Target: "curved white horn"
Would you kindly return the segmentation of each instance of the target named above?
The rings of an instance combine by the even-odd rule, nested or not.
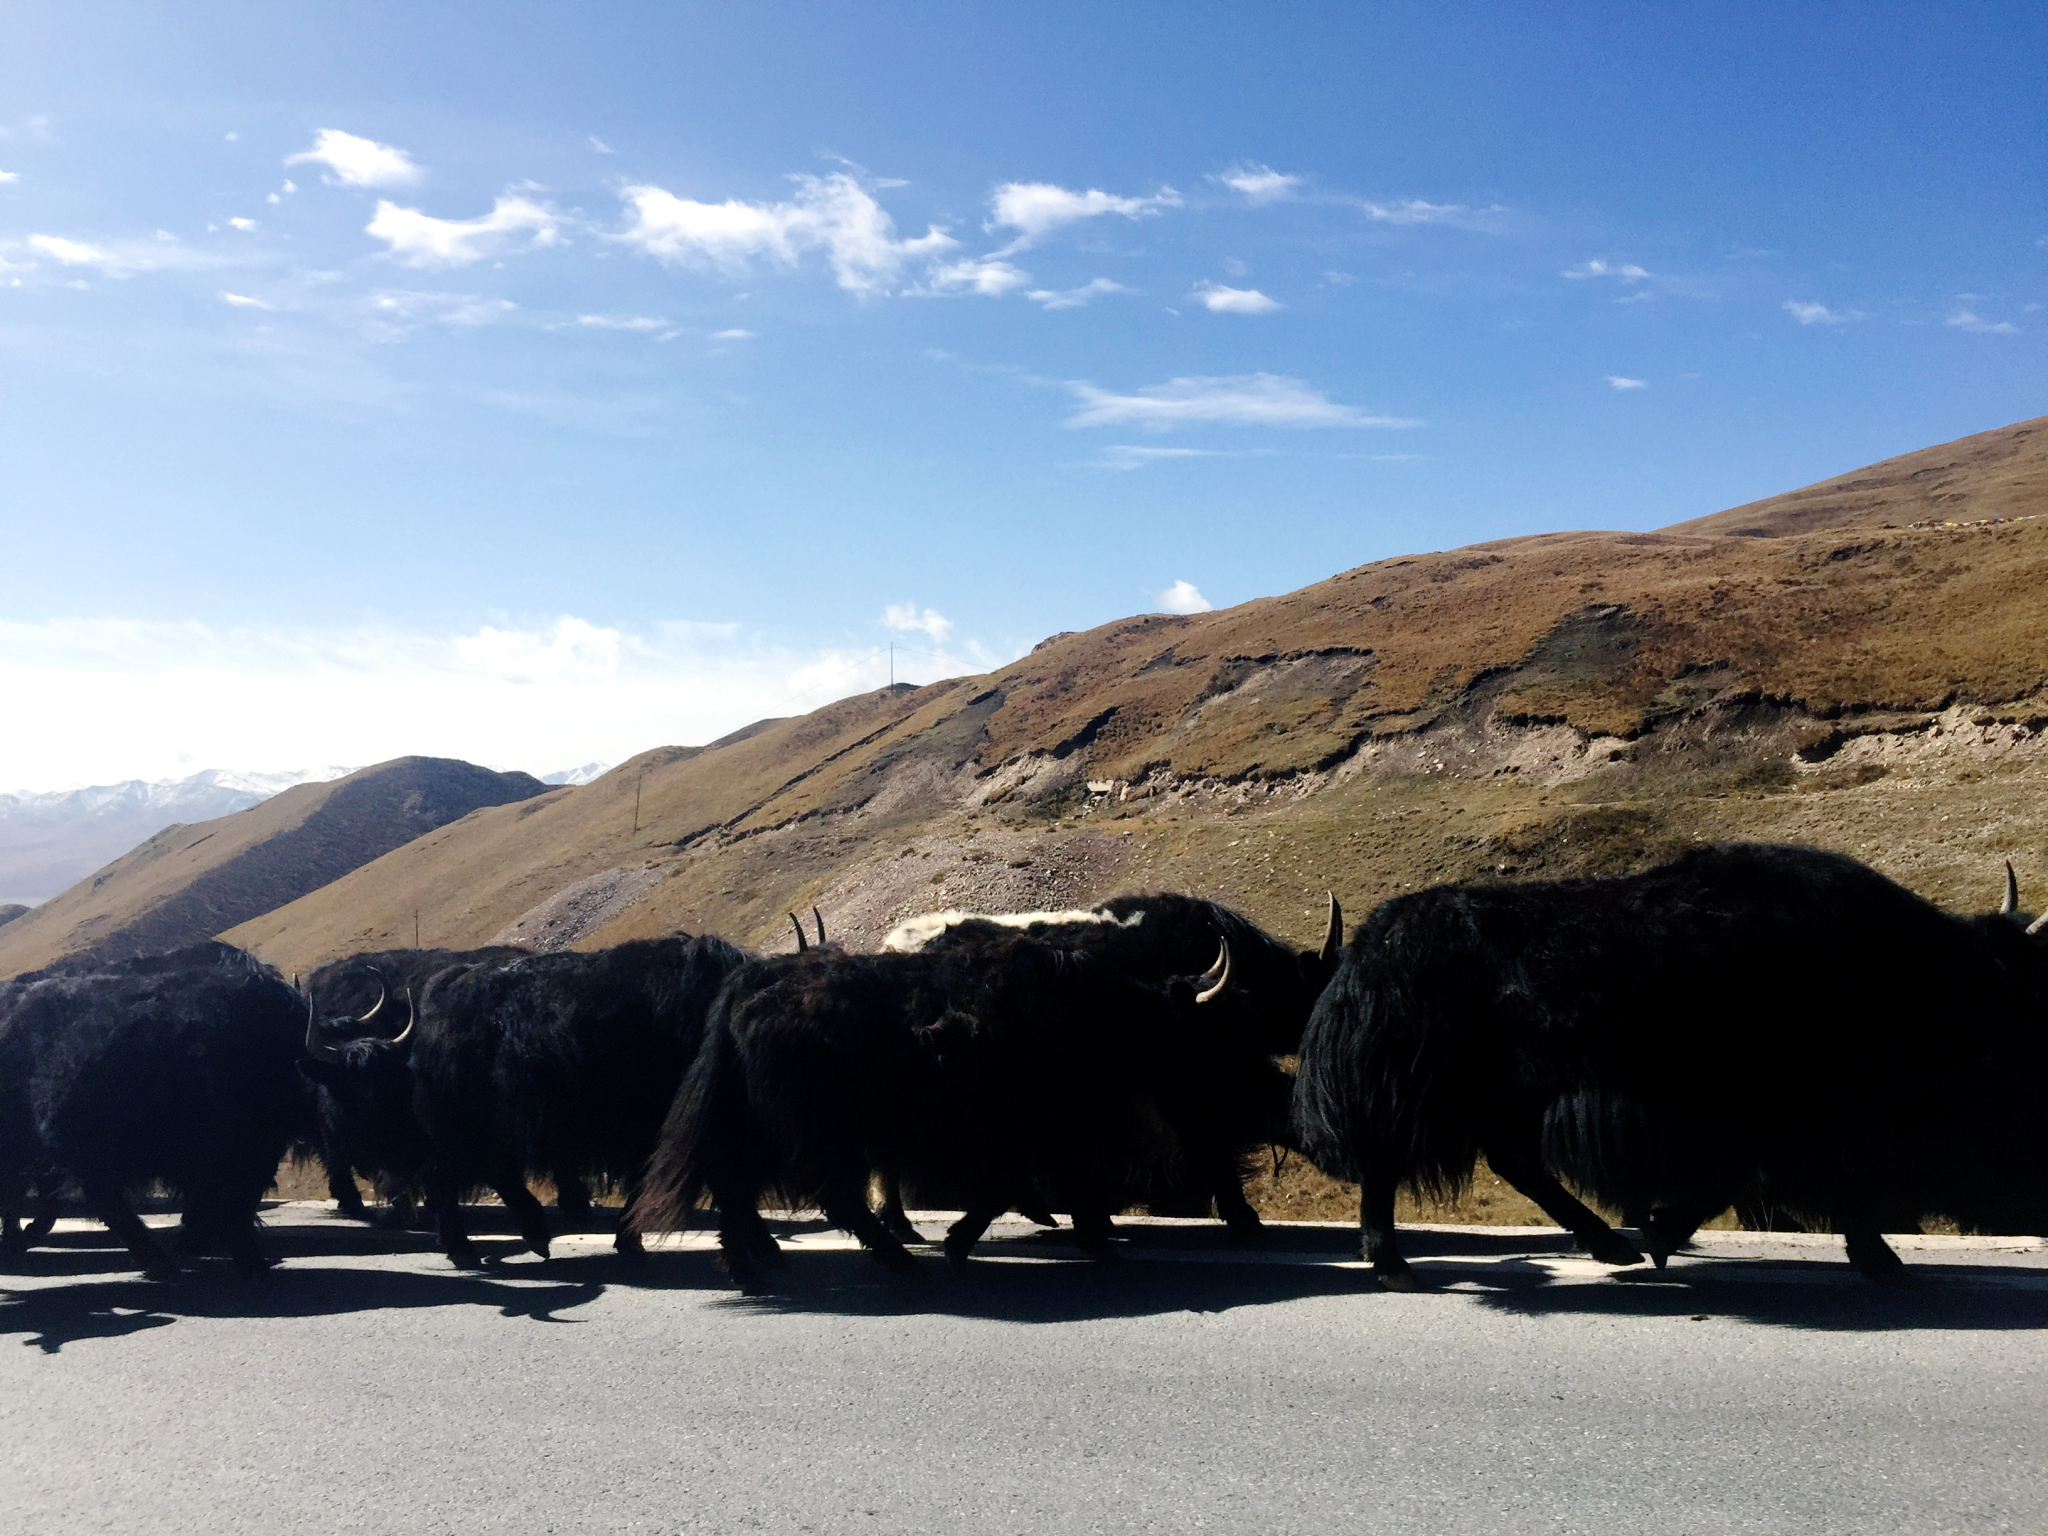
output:
[[[2003,900],[1999,909],[2000,915],[2010,915],[2018,911],[2018,892],[2016,876],[2011,861],[2007,860],[2005,864],[2005,886]]]
[[[818,907],[814,906],[812,910],[816,931],[817,943],[821,946],[826,945],[827,941],[825,929]]]
[[[1324,941],[1320,954],[1320,960],[1326,966],[1334,966],[1341,948],[1343,933],[1341,908],[1333,892],[1326,892],[1329,904],[1329,918]]]
[[[1230,979],[1231,959],[1227,938],[1221,941],[1218,959],[1208,972],[1198,979],[1205,987],[1198,992],[1195,1000],[1198,1004],[1205,1003],[1217,997],[1227,988]]]
[[[305,1041],[305,1050],[308,1057],[315,1061],[332,1064],[341,1062],[342,1056],[340,1049],[319,1039],[313,997],[309,988],[307,995],[307,1023]]]
[[[405,1044],[414,1030],[417,1020],[416,1008],[411,997],[409,985],[405,985],[403,990],[408,1010],[408,1020],[404,1029],[385,1044],[390,1048],[396,1048]]]
[[[2033,923],[2029,925],[2025,932],[2027,936],[2033,936],[2048,928],[2048,913],[2045,913],[2035,919]]]
[[[352,1022],[361,1025],[368,1025],[381,1009],[388,995],[388,986],[380,976],[380,995],[377,1001],[369,1011]]]
[[[798,954],[804,953],[808,947],[806,937],[801,924],[794,914],[788,914],[796,936]]]

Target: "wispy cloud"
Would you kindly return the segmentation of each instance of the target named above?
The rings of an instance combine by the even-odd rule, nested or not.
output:
[[[231,306],[266,311],[273,309],[271,304],[255,297],[222,290],[220,298]]]
[[[375,334],[385,339],[401,339],[421,324],[432,323],[461,327],[472,327],[495,323],[518,310],[512,301],[471,294],[386,289],[372,294],[367,302]]]
[[[1184,579],[1175,581],[1156,596],[1160,611],[1172,614],[1187,615],[1213,611],[1215,605],[1204,596],[1194,584]]]
[[[1099,277],[1082,286],[1065,290],[1031,290],[1024,296],[1048,310],[1060,310],[1084,307],[1098,297],[1129,291],[1125,286],[1110,279]]]
[[[549,208],[523,195],[498,196],[490,213],[468,220],[441,219],[381,199],[365,232],[387,243],[389,254],[406,265],[421,268],[441,268],[462,266],[519,249],[530,249],[560,244],[562,219]]]
[[[955,293],[997,297],[1023,287],[1030,282],[1030,275],[1004,260],[968,258],[935,264],[927,273],[920,291],[931,294]]]
[[[881,621],[885,628],[898,632],[922,632],[936,642],[945,643],[955,627],[952,622],[932,608],[921,609],[913,602],[886,605]]]
[[[742,341],[755,339],[755,333],[749,330],[738,328],[733,328],[712,333],[711,339],[715,341]]]
[[[1805,326],[1818,324],[1827,325],[1843,324],[1863,317],[1859,312],[1834,310],[1821,303],[1786,300],[1781,307],[1799,324]]]
[[[1083,406],[1064,423],[1072,428],[1129,424],[1158,432],[1195,424],[1243,425],[1294,428],[1402,428],[1422,425],[1419,421],[1369,413],[1332,400],[1300,379],[1261,373],[1226,377],[1193,376],[1177,378],[1127,394],[1118,394],[1078,380],[1067,385]]]
[[[796,176],[797,197],[784,203],[750,203],[733,199],[714,204],[680,197],[654,185],[633,185],[622,190],[632,221],[616,238],[634,249],[668,263],[716,267],[734,278],[746,275],[755,259],[793,267],[805,251],[822,249],[840,287],[865,297],[889,292],[908,263],[956,248],[958,243],[935,224],[916,239],[898,239],[891,217],[860,182],[845,173],[824,177]]]
[[[226,222],[231,228],[244,233],[254,232],[259,227],[256,220],[238,216],[229,218]]]
[[[1465,223],[1485,214],[1501,212],[1498,208],[1477,209],[1465,204],[1441,204],[1415,199],[1384,203],[1365,199],[1350,199],[1352,203],[1374,221],[1400,225]]]
[[[1614,391],[1621,392],[1639,390],[1646,387],[1646,380],[1614,375],[1607,375],[1604,379]]]
[[[0,185],[15,183],[20,180],[19,172],[5,171],[0,171]]]
[[[319,129],[313,147],[285,158],[284,164],[317,163],[328,168],[331,180],[342,185],[365,188],[398,188],[416,185],[424,178],[425,172],[404,150],[336,129]]]
[[[1097,189],[1077,191],[1042,182],[1012,182],[999,185],[991,200],[991,214],[986,226],[990,230],[1002,228],[1018,230],[1017,238],[999,255],[1025,248],[1060,227],[1113,213],[1133,220],[1157,215],[1165,209],[1181,206],[1181,196],[1169,186],[1148,197],[1116,196]]]
[[[1254,162],[1242,162],[1217,175],[1214,179],[1243,195],[1256,205],[1292,197],[1304,179],[1297,175],[1280,173],[1262,164]]]
[[[670,323],[663,318],[634,315],[619,316],[599,314],[584,314],[577,316],[576,325],[596,329],[635,332],[649,332],[663,330]]]
[[[1243,289],[1209,282],[1199,285],[1191,296],[1212,312],[1239,314],[1263,314],[1272,312],[1282,307],[1280,303],[1257,289]]]
[[[1962,308],[1943,321],[1946,326],[1969,332],[1987,334],[2016,334],[2020,329],[2009,321],[1987,321],[1969,309]]]
[[[1626,284],[1633,284],[1647,280],[1653,275],[1640,266],[1632,264],[1612,264],[1602,259],[1595,258],[1587,261],[1578,267],[1563,271],[1560,275],[1568,279],[1583,280],[1602,278],[1611,278]]]
[[[1152,447],[1120,444],[1107,446],[1102,449],[1096,462],[1099,467],[1125,471],[1137,470],[1158,462],[1226,456],[1219,450],[1177,447]]]
[[[595,153],[606,155],[616,154],[614,148],[596,136],[588,136],[587,143],[588,147]]]
[[[127,240],[96,244],[48,234],[31,234],[25,244],[36,253],[67,267],[88,267],[117,279],[154,271],[197,271],[234,264],[216,254],[192,249],[161,230],[151,240]]]

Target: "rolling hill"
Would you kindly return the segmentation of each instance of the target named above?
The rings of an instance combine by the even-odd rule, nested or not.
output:
[[[786,910],[819,904],[836,936],[868,944],[908,914],[944,905],[1065,906],[1134,886],[1173,885],[1215,894],[1305,942],[1318,932],[1321,892],[1334,888],[1354,912],[1405,886],[1451,878],[1627,868],[1701,837],[1788,838],[1846,848],[1937,898],[1972,907],[1993,898],[2000,859],[2014,858],[2032,900],[2048,897],[2048,603],[2048,418],[1977,435],[1657,533],[1563,532],[1373,562],[1299,591],[1193,617],[1148,615],[1053,639],[988,675],[877,691],[697,747],[658,747],[581,787],[476,811],[233,927],[225,935],[289,969],[421,934],[426,942],[594,946],[681,927],[768,946],[787,943]]]
[[[361,770],[338,779],[297,785],[245,810],[198,823],[174,825],[158,832],[78,885],[0,926],[0,976],[37,968],[65,955],[87,952],[123,957],[202,940],[328,884],[361,864],[482,808],[549,794],[547,787],[523,773],[502,774],[454,760],[408,757]]]

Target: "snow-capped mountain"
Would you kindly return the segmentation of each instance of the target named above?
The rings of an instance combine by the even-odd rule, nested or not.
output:
[[[40,901],[57,894],[167,826],[206,820],[250,807],[296,784],[331,780],[355,771],[348,767],[326,766],[279,773],[249,773],[211,768],[179,780],[125,782],[58,791],[0,794],[0,903]]]
[[[557,771],[539,776],[542,782],[551,785],[563,785],[578,786],[589,783],[608,771],[613,764],[597,762],[589,762],[577,768]]]

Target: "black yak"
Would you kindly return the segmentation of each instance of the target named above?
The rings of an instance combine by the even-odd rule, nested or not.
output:
[[[0,1025],[0,1175],[13,1187],[60,1172],[77,1180],[89,1204],[153,1278],[169,1275],[175,1264],[130,1205],[130,1192],[156,1182],[168,1187],[182,1204],[179,1249],[193,1253],[225,1250],[244,1275],[263,1267],[254,1218],[287,1145],[310,1127],[310,1092],[296,1068],[307,1020],[303,999],[270,968],[227,944],[205,943],[96,969],[69,963],[9,988]]]
[[[1211,1208],[1237,1232],[1255,1235],[1262,1225],[1242,1193],[1247,1158],[1260,1145],[1291,1142],[1287,1111],[1291,1082],[1274,1059],[1297,1052],[1306,1020],[1335,966],[1342,935],[1342,910],[1331,895],[1326,931],[1319,950],[1297,950],[1220,903],[1181,894],[1156,892],[1120,895],[1092,909],[985,916],[943,911],[908,920],[884,939],[884,951],[935,953],[985,942],[1001,931],[1021,932],[1063,949],[1091,956],[1102,965],[1140,983],[1161,984],[1209,967],[1223,942],[1231,954],[1231,985],[1198,1014],[1201,1027],[1164,1049],[1161,1064],[1172,1063],[1171,1077],[1160,1097],[1160,1109],[1182,1138],[1185,1154],[1160,1171],[1139,1198],[1160,1214],[1207,1214]]]
[[[463,1227],[459,1204],[464,1191],[487,1184],[516,1216],[526,1244],[545,1257],[550,1245],[549,1223],[524,1181],[530,1171],[620,1184],[630,1202],[680,1079],[697,1051],[706,1012],[725,977],[749,956],[714,936],[634,941],[597,952],[565,952],[460,965],[439,971],[418,1002],[417,1019],[402,1044],[370,1047],[379,1060],[407,1051],[415,1117],[423,1143],[421,1174],[445,1251],[457,1265],[473,1266],[478,1256]],[[617,1246],[628,1256],[639,1252],[638,1236],[622,1227]]]
[[[1006,932],[925,954],[806,954],[757,960],[735,974],[713,1008],[704,1043],[665,1124],[632,1220],[643,1231],[679,1225],[707,1188],[718,1205],[721,1244],[734,1279],[748,1286],[778,1250],[757,1212],[761,1195],[773,1189],[792,1205],[815,1207],[892,1268],[910,1267],[911,1255],[866,1205],[871,1177],[883,1169],[969,1191],[968,1214],[948,1235],[947,1255],[958,1266],[992,1216],[1013,1203],[1043,1203],[1073,1212],[1076,1237],[1088,1252],[1107,1258],[1110,1214],[1124,1203],[1127,1184],[1179,1150],[1157,1109],[1158,1061],[1219,976],[1144,988],[1091,957]]]
[[[1616,1209],[1651,1212],[1644,1237],[1659,1264],[1706,1219],[1733,1203],[1789,1212],[1844,1233],[1849,1258],[1871,1278],[1896,1278],[1900,1262],[1879,1235],[1887,1223],[1939,1214],[1987,1231],[2048,1231],[2048,1146],[2037,1126],[2048,1070],[2041,943],[2010,920],[1951,916],[1848,856],[1801,847],[1724,844],[1630,877],[1430,888],[1383,903],[1354,934],[1305,1035],[1294,1108],[1304,1150],[1326,1171],[1361,1184],[1361,1251],[1385,1282],[1411,1284],[1394,1236],[1396,1187],[1452,1192],[1468,1179],[1479,1153],[1610,1262],[1634,1262],[1635,1253],[1558,1185],[1556,1174]]]
[[[407,1025],[415,1001],[435,974],[454,965],[521,957],[530,951],[514,946],[493,946],[475,950],[395,949],[353,955],[318,966],[305,980],[305,992],[315,1016],[305,1071],[314,1079],[317,1133],[312,1146],[326,1170],[329,1190],[342,1216],[368,1219],[354,1175],[359,1170],[375,1182],[393,1225],[410,1226],[426,1144],[414,1116],[409,1052],[388,1050],[388,1041]],[[573,1208],[582,1186],[571,1184],[568,1204]]]

